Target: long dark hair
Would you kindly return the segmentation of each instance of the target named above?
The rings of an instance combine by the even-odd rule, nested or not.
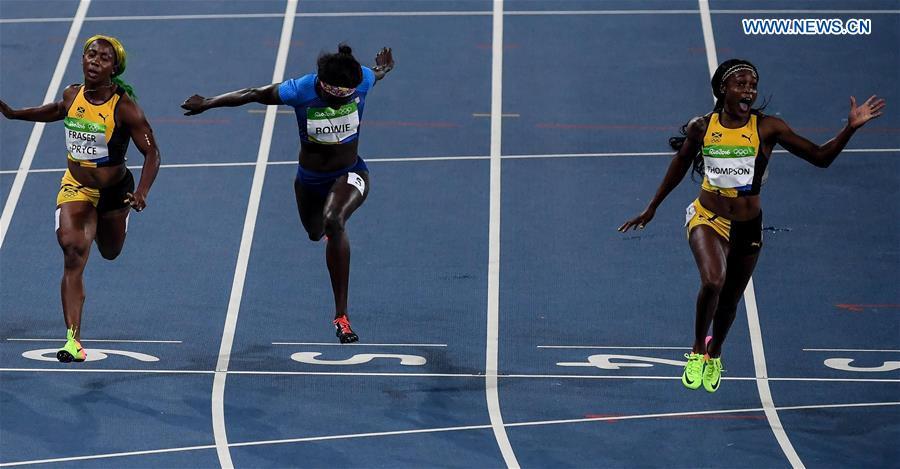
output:
[[[738,71],[743,70],[750,69],[758,79],[759,75],[755,66],[750,61],[739,59],[729,59],[718,66],[712,77],[710,84],[712,88],[713,94],[716,99],[713,109],[707,116],[717,112],[721,112],[724,107],[724,100],[725,94],[724,83],[727,78]],[[687,131],[688,123],[686,123],[679,129],[680,136],[669,137],[669,145],[673,150],[678,151],[682,148],[687,137]],[[692,180],[695,173],[702,178],[704,174],[704,165],[702,152],[698,151],[693,157],[692,170]],[[769,96],[760,107],[751,109],[751,113],[761,115],[761,111],[768,106],[770,100]]]
[[[352,49],[345,43],[339,44],[337,53],[321,53],[317,60],[318,77],[324,82],[330,85],[349,88],[356,88],[362,81],[362,70],[359,63],[352,54]]]

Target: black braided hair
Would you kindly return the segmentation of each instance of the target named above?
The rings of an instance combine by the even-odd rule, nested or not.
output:
[[[352,49],[345,43],[339,44],[337,53],[321,53],[317,60],[318,76],[322,81],[330,85],[348,88],[356,88],[362,81],[362,70],[359,63],[352,54]]]

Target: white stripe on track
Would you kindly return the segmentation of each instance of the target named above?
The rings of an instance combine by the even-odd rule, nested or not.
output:
[[[487,297],[487,327],[485,373],[485,392],[491,427],[507,468],[518,468],[519,464],[511,445],[504,424],[500,407],[498,383],[499,355],[499,296],[501,244],[500,235],[501,209],[502,99],[503,69],[503,33],[504,7],[503,0],[493,0],[492,30],[491,117],[489,215],[488,288]]]
[[[255,167],[244,225],[224,328],[213,382],[212,397],[212,422],[216,449],[220,464],[225,469],[232,469],[233,465],[228,445],[224,412],[224,393],[231,350],[238,318],[256,222],[272,139],[277,107],[268,105],[261,136],[257,160]],[[271,83],[279,83],[283,80],[293,29],[296,11],[298,4],[297,0],[287,0],[283,23]]]
[[[542,349],[601,349],[624,350],[628,349],[641,350],[690,350],[692,347],[680,347],[658,346],[603,346],[581,345],[539,345],[535,348]]]
[[[164,344],[181,344],[183,341],[173,340],[156,340],[134,339],[83,339],[79,342],[85,343],[94,342],[98,343],[102,342],[109,343],[141,343]],[[53,339],[49,338],[7,338],[6,341],[31,342],[60,342],[58,338]]]
[[[744,299],[750,333],[751,345],[756,376],[756,383],[761,402],[771,429],[782,450],[792,467],[800,469],[805,467],[796,452],[782,425],[773,401],[767,377],[766,362],[758,313],[752,278],[751,276],[744,292]],[[710,78],[718,66],[718,62],[708,0],[698,0]]]
[[[0,217],[0,249],[4,241],[38,146],[46,123],[42,122],[36,122],[31,133],[11,188]],[[81,0],[71,24],[66,41],[60,55],[42,104],[47,104],[55,102],[66,69],[86,16],[91,0]]]
[[[337,343],[305,342],[272,342],[272,345],[284,345],[307,346],[328,346],[351,347],[382,346],[380,347],[447,347],[447,344],[437,344],[425,343],[421,344],[413,343],[358,343],[360,342],[345,344]]]
[[[247,370],[245,371],[228,371],[223,373],[231,375],[264,376],[332,376],[355,377],[390,377],[413,378],[471,378],[484,379],[484,374],[462,373],[425,373],[403,372],[325,372],[303,371]],[[0,373],[47,373],[144,374],[197,375],[215,374],[215,370],[176,370],[154,369],[119,369],[97,368],[0,368]],[[498,374],[498,378],[523,379],[615,380],[679,380],[681,376],[665,375],[588,375],[566,374]],[[900,383],[900,379],[888,378],[825,378],[783,377],[781,378],[766,378],[770,381],[799,382],[856,383],[870,383],[889,384]],[[754,381],[762,378],[729,376],[721,379],[731,381]]]
[[[230,444],[229,447],[267,446],[272,445],[365,438],[459,431],[484,430],[492,427],[488,425],[469,425],[465,426],[430,428],[350,434],[332,435],[273,440],[250,441]],[[635,420],[684,417],[689,418],[697,416],[761,412],[763,408],[736,408],[704,411],[611,416],[575,419],[518,422],[504,425],[508,427],[544,426],[553,425]],[[1,467],[102,459],[214,449],[213,445],[196,446],[114,453],[24,461],[0,463]],[[877,402],[779,407],[785,411],[854,408],[882,407],[899,406],[900,402]]]
[[[618,152],[584,153],[544,154],[516,155],[502,155],[501,160],[522,159],[598,158],[617,157],[671,157],[674,152]],[[451,161],[490,160],[490,155],[473,155],[469,156],[444,156],[422,157],[382,157],[366,158],[367,163],[420,162]],[[205,163],[184,163],[162,164],[160,169],[179,169],[202,168],[255,166],[256,162],[209,162]],[[900,148],[859,148],[857,149],[844,149],[841,153],[900,153]],[[43,173],[65,172],[66,168],[42,168],[29,170],[28,174]],[[267,161],[267,165],[297,165],[296,160]],[[16,174],[19,170],[0,170],[0,175],[9,174]],[[789,153],[785,150],[774,150],[773,153]],[[128,166],[132,169],[140,169],[140,166]]]
[[[772,396],[769,384],[762,335],[752,277],[751,276],[744,293],[744,297],[752,348],[757,388],[767,419],[775,437],[793,468],[801,468],[805,467],[790,441],[778,415]]]
[[[280,13],[237,13],[233,14],[193,14],[171,15],[100,16],[87,18],[89,22],[153,21],[204,20],[282,18]],[[548,16],[625,15],[696,15],[696,10],[683,9],[679,10],[641,9],[643,10],[558,10],[504,11],[505,16]],[[310,13],[297,13],[296,17],[430,17],[453,16],[489,16],[493,12],[485,10],[483,11],[387,11]],[[780,10],[776,9],[718,9],[710,10],[711,14],[772,15],[826,14],[839,15],[883,14],[900,14],[900,10],[878,9],[861,10],[815,9]],[[72,18],[60,17],[44,17],[42,18],[12,18],[0,19],[0,24],[70,22]]]
[[[900,350],[894,349],[838,349],[816,348],[804,348],[803,351],[810,352],[869,352],[892,353],[896,353],[900,352]]]

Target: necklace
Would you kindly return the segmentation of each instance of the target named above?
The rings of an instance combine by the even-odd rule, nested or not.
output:
[[[84,92],[94,92],[98,91],[102,88],[110,88],[114,86],[116,84],[112,83],[108,83],[110,84],[98,86],[97,88],[91,89],[84,89]]]

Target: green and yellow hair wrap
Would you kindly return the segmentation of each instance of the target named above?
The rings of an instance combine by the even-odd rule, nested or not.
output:
[[[83,51],[86,52],[90,45],[97,40],[102,40],[110,44],[115,52],[116,56],[116,67],[111,77],[111,81],[121,87],[133,99],[137,99],[132,86],[124,82],[120,77],[125,71],[127,63],[127,54],[123,45],[117,38],[110,36],[98,34],[87,39],[84,44]]]

